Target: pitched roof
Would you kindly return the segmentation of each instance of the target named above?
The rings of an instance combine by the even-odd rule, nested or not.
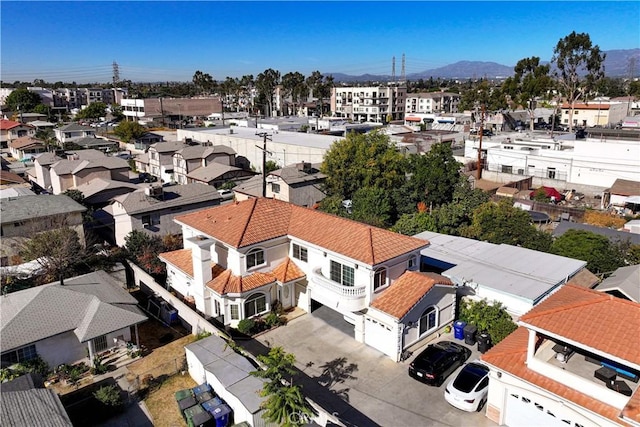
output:
[[[575,103],[573,106],[574,109],[599,110],[609,110],[610,106],[610,104],[593,103],[590,104],[586,103]],[[567,103],[564,103],[561,108],[566,109],[572,108],[571,107],[571,105]]]
[[[0,206],[0,223],[8,223],[56,215],[60,215],[86,211],[86,208],[65,195],[35,195],[20,197],[16,199],[10,199],[4,200]]]
[[[640,338],[640,304],[619,298],[600,292],[572,285],[566,285],[540,303],[520,318],[520,323],[532,329],[543,330],[581,344],[598,350],[618,358],[640,365],[640,353],[637,346],[629,343],[638,343]]]
[[[234,155],[237,153],[230,147],[222,145],[209,146],[195,145],[191,146],[187,146],[177,151],[176,151],[175,155],[179,155],[186,160],[199,159],[203,159],[211,155],[219,153],[220,154]]]
[[[628,241],[634,244],[640,244],[640,234],[626,232],[624,231],[619,231],[611,228],[595,226],[593,225],[568,221],[562,221],[557,224],[552,233],[555,238],[562,235],[569,230],[581,230],[590,232],[607,237],[612,242],[623,242]]]
[[[612,406],[606,404],[560,382],[529,369],[526,364],[527,348],[529,335],[526,327],[520,327],[491,349],[481,356],[481,360],[500,370],[507,372],[525,381],[543,389],[562,398],[617,422],[621,421],[618,417],[620,410]],[[638,413],[636,408],[635,413],[636,418]]]
[[[613,194],[627,196],[636,196],[640,195],[640,182],[618,178],[611,187],[609,191]]]
[[[73,331],[81,343],[97,337],[145,321],[146,317],[135,309],[137,301],[129,294],[105,272],[99,271],[68,279],[63,286],[53,283],[9,294],[0,299],[0,317],[1,323],[0,346],[4,351],[20,347],[66,332]]]
[[[387,289],[377,298],[372,302],[371,307],[375,308],[390,315],[399,320],[403,318],[435,285],[444,285],[452,287],[453,283],[447,278],[438,274],[432,273],[426,273],[411,271],[406,271]]]
[[[192,249],[181,249],[176,251],[165,252],[158,255],[160,259],[171,264],[176,267],[189,276],[193,277]]]
[[[210,289],[221,295],[232,293],[238,294],[247,292],[275,282],[276,278],[274,274],[270,273],[256,272],[246,276],[239,276],[233,275],[231,270],[227,269],[222,271],[205,285]]]
[[[78,186],[75,189],[82,192],[85,198],[86,199],[92,197],[108,190],[121,189],[129,190],[129,192],[133,191],[139,188],[139,186],[128,182],[102,179],[100,178],[96,178]]]
[[[121,203],[126,212],[130,215],[148,212],[175,207],[181,207],[210,201],[212,205],[218,203],[221,197],[215,188],[210,186],[199,183],[191,183],[193,184],[178,185],[163,187],[163,196],[158,198],[147,196],[143,189],[138,190],[115,198],[117,202]]]
[[[624,294],[633,301],[640,303],[640,265],[630,265],[632,266],[621,267],[614,271],[612,275],[607,278],[594,288],[599,291],[618,290]]]
[[[8,130],[16,127],[23,126],[30,127],[32,126],[22,124],[22,123],[9,120],[5,119],[0,119],[0,130]]]
[[[83,126],[75,123],[72,123],[58,128],[60,132],[74,132],[80,131],[91,132],[95,132],[95,129],[87,126]]]
[[[288,256],[283,262],[273,269],[273,273],[278,281],[282,283],[285,283],[305,277],[305,274]]]
[[[63,159],[54,153],[43,153],[39,155],[36,158],[35,162],[36,162],[40,165],[50,165],[55,163]]]
[[[24,136],[11,141],[10,147],[18,150],[28,148],[39,146],[40,147],[44,147],[44,143],[40,140],[29,136]]]
[[[176,217],[176,221],[194,228],[202,233],[236,248],[240,248],[288,235],[369,265],[377,264],[426,246],[428,242],[315,210],[298,206],[274,199],[259,198],[229,204]]]
[[[307,169],[301,169],[298,164],[294,165],[290,165],[280,169],[271,172],[266,176],[276,176],[281,178],[286,183],[290,185],[298,183],[321,180],[326,179],[327,176],[319,171],[320,163],[308,164],[311,166]]]
[[[155,151],[159,153],[170,153],[175,152],[185,147],[185,144],[181,141],[164,141],[156,143],[150,145],[149,150]]]
[[[211,162],[208,166],[200,167],[187,174],[189,178],[204,182],[209,182],[215,179],[220,177],[226,173],[234,171],[241,171],[242,169],[237,167],[215,162]]]
[[[45,427],[71,427],[72,424],[58,396],[53,389],[35,388],[34,389],[13,391],[3,391],[0,401],[1,406],[0,415],[0,424],[7,426],[33,426],[35,425]]]
[[[585,268],[583,269],[570,279],[568,283],[573,284],[577,286],[588,288],[592,288],[600,282],[600,279],[595,275]]]
[[[26,181],[21,177],[18,174],[11,172],[3,170],[0,170],[0,182],[21,183],[25,183]]]

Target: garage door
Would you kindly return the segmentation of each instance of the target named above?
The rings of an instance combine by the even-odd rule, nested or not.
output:
[[[520,390],[508,390],[505,420],[505,425],[512,427],[584,427],[598,426],[591,422],[577,413],[555,402],[535,394],[524,393]]]
[[[365,343],[370,346],[377,349],[393,358],[397,357],[398,351],[397,347],[398,339],[397,335],[392,328],[374,319],[366,317],[365,322]]]

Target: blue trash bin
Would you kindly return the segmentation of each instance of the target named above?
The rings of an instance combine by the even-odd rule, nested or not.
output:
[[[463,321],[457,320],[459,321],[454,322],[454,338],[460,340],[464,340],[464,328],[466,327],[467,323]]]
[[[211,386],[207,383],[203,383],[191,389],[193,395],[195,396],[204,392],[211,392],[212,390]]]
[[[208,411],[214,419],[217,427],[228,427],[230,419],[231,408],[226,404],[222,404]]]
[[[217,407],[223,404],[223,403],[220,398],[215,397],[214,398],[208,401],[202,402],[201,405],[204,409],[211,413]]]

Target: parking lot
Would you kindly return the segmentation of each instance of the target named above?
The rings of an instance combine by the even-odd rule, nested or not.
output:
[[[345,334],[345,325],[329,310],[323,307],[312,314],[306,314],[291,321],[287,325],[268,332],[258,337],[257,341],[268,347],[281,346],[288,352],[296,355],[296,366],[307,376],[307,382],[304,386],[305,393],[312,399],[318,401],[330,412],[337,412],[341,419],[353,425],[412,426],[494,426],[497,425],[485,417],[484,413],[467,413],[452,407],[444,399],[443,394],[447,381],[440,387],[432,387],[421,383],[409,377],[407,371],[409,363],[422,349],[418,349],[407,361],[396,363],[378,351],[354,340],[351,335]],[[469,361],[479,357],[476,348],[469,346],[473,351]],[[448,334],[438,340],[453,340],[453,334]],[[322,394],[330,394],[341,399],[328,399]]]

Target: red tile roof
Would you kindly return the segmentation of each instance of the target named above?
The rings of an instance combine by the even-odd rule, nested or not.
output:
[[[21,123],[5,119],[0,119],[0,130],[8,130],[18,126],[19,126],[23,125]]]
[[[177,217],[176,220],[218,240],[237,248],[245,247],[272,239],[289,235],[370,265],[375,265],[414,250],[428,246],[427,241],[403,235],[311,209],[298,206],[274,199],[258,198],[216,207]]]
[[[158,255],[160,259],[169,263],[182,271],[188,275],[188,276],[193,277],[192,249],[182,249],[169,252],[162,253]]]
[[[619,419],[620,410],[612,406],[606,404],[564,384],[529,369],[525,363],[526,359],[528,340],[528,330],[524,327],[519,327],[518,329],[482,356],[481,360],[500,370],[507,372],[525,381],[556,395],[565,400],[570,401],[590,411],[594,412],[623,425],[628,425]],[[624,410],[630,418],[637,419],[639,415],[638,406],[630,407],[631,401],[638,402],[638,389]]]
[[[520,322],[538,329],[541,329],[634,363],[640,365],[640,304],[612,296],[608,294],[569,284],[560,289],[520,318]]]
[[[447,278],[438,274],[432,273],[425,273],[410,271],[406,271],[387,289],[377,298],[373,302],[370,306],[390,315],[399,320],[403,318],[434,286],[439,284],[442,285],[453,286],[453,283]]]
[[[305,277],[305,273],[288,257],[284,261],[273,270],[273,273],[279,282],[286,283],[291,281],[300,279]]]
[[[223,271],[205,285],[220,295],[223,295],[231,293],[241,294],[277,281],[275,277],[272,273],[267,273],[257,272],[244,277],[233,275],[229,269]]]

